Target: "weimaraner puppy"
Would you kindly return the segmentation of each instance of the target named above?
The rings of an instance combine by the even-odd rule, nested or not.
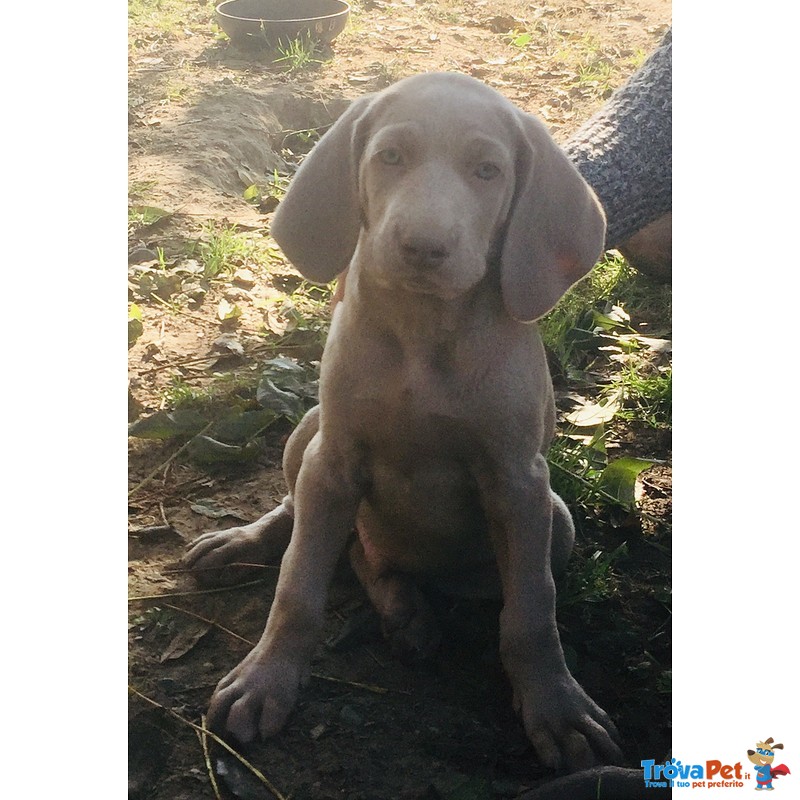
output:
[[[498,576],[503,602],[500,623],[500,655],[529,738],[542,762],[554,768],[576,769],[621,758],[614,725],[568,672],[556,627],[553,571],[564,568],[575,534],[568,508],[550,488],[545,453],[554,432],[555,414],[551,382],[535,321],[593,266],[603,247],[606,220],[595,196],[540,123],[479,81],[459,74],[423,74],[354,102],[306,158],[274,216],[272,234],[297,269],[309,280],[324,284],[348,269],[343,299],[336,305],[321,367],[319,406],[308,413],[287,443],[283,464],[290,492],[279,507],[249,526],[205,534],[190,545],[186,562],[199,573],[283,556],[275,598],[259,644],[216,687],[208,714],[211,726],[243,743],[279,732],[292,709],[322,631],[328,586],[340,554],[355,529],[350,561],[382,619],[384,631],[397,651],[425,654],[439,641],[433,614],[418,586],[432,583],[453,590],[481,592]]]

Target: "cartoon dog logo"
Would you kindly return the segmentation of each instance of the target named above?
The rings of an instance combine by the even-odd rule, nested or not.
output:
[[[757,790],[773,790],[772,779],[790,774],[789,768],[783,764],[772,766],[776,749],[784,749],[783,743],[773,743],[775,739],[771,737],[763,742],[757,742],[756,750],[747,750],[748,758],[755,766]]]

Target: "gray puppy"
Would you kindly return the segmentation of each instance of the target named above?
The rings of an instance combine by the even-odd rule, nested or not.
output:
[[[264,634],[250,654],[217,685],[208,715],[213,727],[244,742],[279,732],[295,703],[323,625],[327,591],[337,559],[355,528],[351,560],[397,650],[425,653],[439,641],[432,613],[417,585],[425,583],[477,593],[498,577],[504,603],[500,618],[500,653],[527,733],[543,764],[574,769],[621,758],[612,722],[578,685],[566,666],[556,626],[553,572],[564,567],[574,539],[573,523],[563,501],[551,491],[545,453],[554,432],[555,414],[551,382],[535,320],[549,310],[569,287],[587,273],[602,251],[606,220],[592,191],[538,121],[480,82],[459,74],[426,74],[407,79],[378,94],[356,101],[308,155],[274,217],[271,232],[298,270],[311,281],[328,282],[347,269],[343,299],[336,306],[321,369],[320,404],[306,416],[287,444],[284,466],[290,491],[282,505],[252,525],[203,535],[191,547],[186,562],[199,570],[283,556],[276,593]]]

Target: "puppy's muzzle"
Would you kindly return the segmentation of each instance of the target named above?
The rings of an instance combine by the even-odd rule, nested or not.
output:
[[[400,223],[395,227],[395,245],[400,258],[405,265],[416,270],[424,271],[433,270],[442,266],[455,251],[458,245],[458,234],[445,229],[439,230],[424,230],[427,226]]]
[[[402,259],[406,265],[417,269],[426,270],[438,268],[448,259],[452,252],[453,248],[452,244],[443,237],[417,234],[408,234],[398,233],[398,248]]]

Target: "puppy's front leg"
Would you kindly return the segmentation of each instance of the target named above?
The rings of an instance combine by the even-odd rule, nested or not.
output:
[[[307,679],[310,661],[323,626],[328,587],[338,558],[353,527],[361,489],[354,477],[359,473],[354,456],[324,445],[321,434],[317,434],[306,450],[295,490],[295,524],[291,541],[283,558],[275,596],[264,633],[258,643],[239,665],[220,681],[212,697],[208,717],[211,728],[244,743],[251,741],[260,733],[264,738],[274,734],[282,728],[296,700],[300,684]]]
[[[589,767],[595,763],[618,762],[622,754],[615,742],[616,731],[608,715],[591,700],[571,675],[566,665],[556,625],[555,610],[555,589],[551,566],[553,502],[547,465],[542,455],[537,455],[530,467],[513,469],[508,461],[489,471],[479,482],[487,511],[503,587],[504,606],[500,618],[500,643],[502,660],[513,688],[515,706],[522,717],[528,736],[542,761],[553,769],[573,769]],[[525,464],[525,458],[513,463]]]

